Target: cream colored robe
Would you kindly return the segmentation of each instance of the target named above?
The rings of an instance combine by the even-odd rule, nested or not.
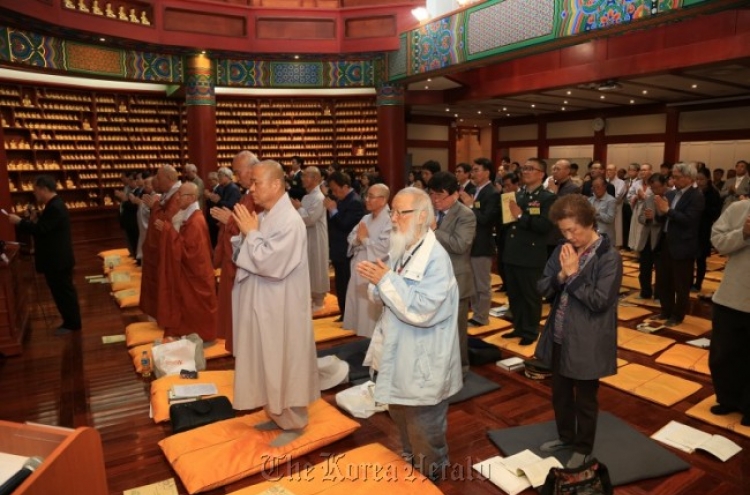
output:
[[[234,409],[243,410],[266,406],[272,414],[281,414],[284,409],[307,406],[320,397],[316,355],[310,303],[310,291],[306,227],[287,195],[283,195],[273,207],[259,215],[259,229],[249,233],[246,237],[236,236],[233,240],[235,262],[238,268],[232,293],[234,350],[235,358]]]
[[[303,197],[301,201],[301,207],[297,210],[301,216],[307,228],[307,247],[310,275],[310,287],[313,294],[324,294],[330,291],[330,282],[328,266],[329,252],[329,245],[326,213],[326,209],[323,203],[324,197],[319,185]]]

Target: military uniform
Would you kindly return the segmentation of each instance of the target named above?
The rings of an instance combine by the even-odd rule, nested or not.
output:
[[[523,212],[513,223],[506,223],[503,230],[504,242],[503,258],[505,277],[504,282],[507,290],[510,308],[513,315],[514,334],[527,339],[537,339],[542,304],[541,297],[536,288],[536,283],[541,276],[547,260],[547,239],[553,226],[549,219],[549,209],[556,199],[556,195],[546,190],[541,185],[533,191],[527,191],[525,186],[516,193],[516,202]]]

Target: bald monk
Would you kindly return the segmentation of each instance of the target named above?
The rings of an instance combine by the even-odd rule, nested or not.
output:
[[[232,295],[235,367],[234,408],[240,411],[262,407],[271,420],[255,426],[261,430],[283,429],[270,443],[275,447],[285,445],[301,435],[308,422],[308,405],[320,397],[314,336],[312,325],[306,227],[285,191],[285,175],[280,163],[266,159],[252,167],[251,193],[255,201],[264,211],[258,215],[239,204],[235,205],[233,216],[241,234],[233,239],[235,261],[237,269]]]
[[[149,222],[142,248],[142,277],[140,303],[140,309],[147,315],[153,318],[157,318],[158,297],[160,281],[159,242],[161,232],[154,227],[154,223],[158,220],[170,220],[180,209],[177,192],[181,184],[178,179],[178,174],[174,167],[166,165],[160,168],[153,180],[153,188],[157,195],[144,195],[141,199],[150,210]],[[168,290],[167,286],[162,290]]]
[[[165,336],[182,336],[196,333],[206,342],[215,340],[217,329],[217,304],[215,279],[211,259],[210,239],[205,218],[200,208],[198,186],[192,182],[186,182],[181,185],[178,192],[180,210],[169,220],[156,219],[154,226],[160,233],[160,286],[166,280],[165,286],[169,290],[159,290],[157,322],[165,330]]]
[[[233,352],[232,317],[232,289],[235,277],[236,267],[232,258],[233,250],[231,238],[239,234],[239,229],[232,216],[232,211],[228,208],[213,207],[210,211],[211,217],[217,220],[219,227],[218,239],[213,258],[214,267],[221,269],[218,292],[218,318],[217,337],[226,339],[225,347],[229,352]],[[233,158],[232,168],[241,186],[248,190],[252,180],[252,166],[259,162],[257,156],[249,151],[242,151]],[[249,211],[253,211],[255,207],[252,195],[248,193],[241,197],[239,203],[244,205]]]

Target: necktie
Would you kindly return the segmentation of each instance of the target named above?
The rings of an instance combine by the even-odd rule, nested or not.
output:
[[[445,216],[445,213],[442,211],[438,211],[437,216],[437,225],[439,228]]]

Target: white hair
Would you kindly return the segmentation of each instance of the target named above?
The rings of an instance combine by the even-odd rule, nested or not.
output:
[[[186,172],[190,172],[197,173],[197,168],[195,164],[189,163],[185,165],[185,170]]]
[[[217,172],[219,176],[223,176],[231,180],[233,179],[233,173],[229,168],[225,167],[221,167]]]

